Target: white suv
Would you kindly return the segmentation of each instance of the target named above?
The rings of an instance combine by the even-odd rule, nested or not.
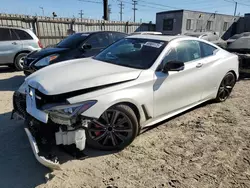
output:
[[[7,65],[11,67],[15,67],[18,71],[23,69],[24,58],[28,55],[27,54],[36,50],[40,50],[42,47],[42,45],[37,37],[30,29],[26,29],[10,27],[0,27],[0,65]]]

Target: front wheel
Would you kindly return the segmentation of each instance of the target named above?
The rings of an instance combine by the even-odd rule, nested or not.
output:
[[[228,72],[223,79],[219,87],[216,99],[214,99],[218,102],[223,102],[229,97],[236,82],[236,78],[234,74],[232,72]]]
[[[117,150],[122,149],[129,145],[135,138],[138,134],[139,130],[138,120],[133,110],[129,106],[123,105],[117,105],[108,109],[103,113],[99,119],[90,123],[88,127],[87,136],[87,144],[92,147],[97,149],[106,150]]]
[[[24,60],[27,55],[27,53],[20,53],[20,55],[19,53],[15,59],[14,63],[15,67],[18,71],[22,71],[23,70]]]

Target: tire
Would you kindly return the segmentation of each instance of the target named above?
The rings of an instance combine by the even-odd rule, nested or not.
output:
[[[232,72],[228,72],[224,77],[220,84],[217,94],[215,101],[218,102],[222,102],[227,101],[225,100],[229,97],[236,82],[236,78],[234,74]]]
[[[123,149],[129,145],[135,138],[139,132],[139,126],[137,118],[133,110],[129,107],[125,105],[116,105],[106,110],[97,121],[93,121],[89,124],[88,129],[86,134],[87,140],[87,144],[91,147],[96,149],[110,151],[115,150],[119,150]],[[108,123],[106,122],[108,118]],[[111,120],[114,119],[114,121]]]
[[[24,60],[23,62],[24,59],[27,55],[27,53],[21,53],[17,55],[14,61],[14,63],[16,70],[21,71],[23,70],[23,66]]]

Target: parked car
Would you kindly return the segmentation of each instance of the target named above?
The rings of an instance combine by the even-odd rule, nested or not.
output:
[[[43,50],[32,52],[34,53],[29,54],[25,60],[24,67],[24,71],[25,75],[29,75],[34,72],[51,64],[52,64],[67,60],[79,58],[83,58],[93,56],[100,52],[103,49],[114,42],[126,36],[126,33],[107,31],[99,31],[97,32],[92,32],[78,33],[71,35],[63,40],[54,47],[42,49]]]
[[[236,34],[234,35],[227,40],[227,45],[229,45],[238,39],[242,37],[245,37],[250,36],[250,32],[242,32],[244,33]]]
[[[162,33],[161,32],[147,31],[143,31],[139,32],[134,32],[129,35],[162,35]]]
[[[250,75],[250,36],[246,36],[240,37],[233,42],[228,45],[227,50],[227,51],[237,54],[239,58],[239,72],[241,77],[249,77]]]
[[[238,57],[205,40],[191,37],[154,35],[133,35],[120,40],[108,47],[94,57],[82,59],[78,59],[49,66],[28,77],[20,88],[14,94],[14,113],[26,119],[27,125],[26,132],[33,148],[36,148],[36,141],[43,140],[44,147],[50,147],[50,142],[59,145],[75,144],[76,148],[81,151],[85,146],[85,138],[88,145],[101,150],[113,150],[122,149],[130,144],[139,133],[140,128],[152,125],[181,113],[208,100],[214,100],[218,102],[223,102],[229,97],[238,77]],[[43,157],[39,156],[36,149],[34,153],[39,161],[47,166],[53,168],[58,166],[58,162],[49,157]]]
[[[36,35],[29,29],[18,28],[12,27],[0,27],[0,65],[7,65],[11,67],[15,67],[18,70],[22,70],[23,68],[24,59],[29,53],[42,48],[42,45]]]
[[[215,44],[219,46],[224,49],[227,47],[227,42],[220,38],[216,33],[217,32],[193,32],[191,33],[187,33],[184,35],[195,37],[206,40]]]

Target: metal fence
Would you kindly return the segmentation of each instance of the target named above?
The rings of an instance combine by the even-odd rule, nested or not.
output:
[[[130,33],[136,31],[155,31],[155,25],[150,23],[137,23],[129,22],[109,21],[88,19],[60,18],[45,17],[35,16],[22,15],[12,14],[0,14],[0,26],[9,26],[27,28],[32,29],[34,33],[38,36],[44,46],[52,45],[57,43],[64,38],[68,36],[68,31],[73,30],[76,32],[101,31],[117,31],[121,32]]]

